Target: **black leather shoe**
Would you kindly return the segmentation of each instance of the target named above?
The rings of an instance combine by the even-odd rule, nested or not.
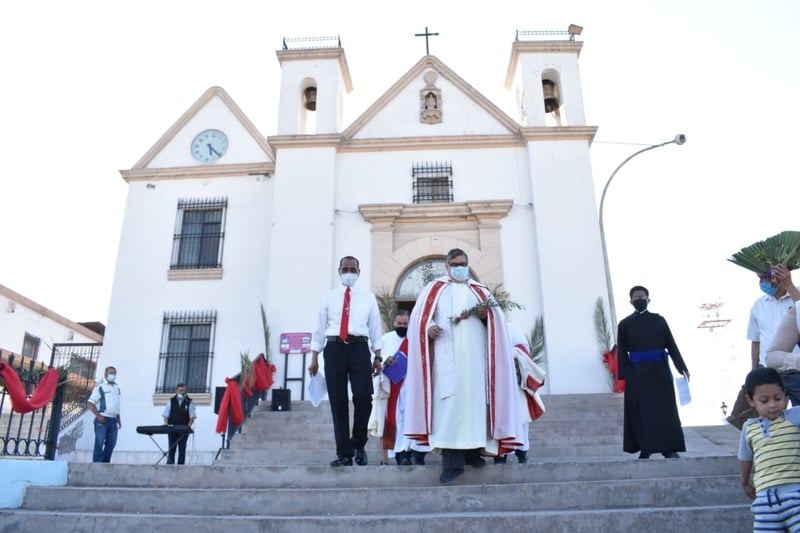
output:
[[[355,452],[355,460],[356,464],[363,466],[368,464],[368,458],[364,448],[358,448]]]
[[[649,453],[642,451],[639,456],[638,458],[641,459],[649,459],[650,457],[650,453]]]
[[[673,452],[662,453],[663,457],[669,459],[676,459],[680,458],[680,457],[678,453],[673,451]]]
[[[347,466],[353,466],[353,461],[352,457],[339,457],[330,463],[330,466],[334,467]]]
[[[527,451],[521,450],[515,450],[515,454],[518,460],[519,465],[520,464],[524,464],[528,463],[528,455]]]
[[[453,481],[464,473],[464,470],[459,468],[451,468],[449,469],[444,469],[441,475],[439,480],[441,484],[445,484],[453,482]]]
[[[500,456],[494,457],[494,464],[507,464],[507,456],[503,455],[504,456]]]
[[[413,465],[425,465],[425,460],[426,452],[421,452],[413,450],[411,452],[411,460]]]

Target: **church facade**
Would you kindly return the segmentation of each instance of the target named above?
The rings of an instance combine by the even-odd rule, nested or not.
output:
[[[608,374],[603,366],[593,323],[595,301],[607,294],[589,152],[597,128],[585,124],[578,60],[583,42],[564,40],[514,41],[505,84],[518,98],[513,116],[501,110],[435,56],[424,55],[352,124],[342,124],[343,109],[352,86],[345,51],[338,44],[327,48],[290,48],[276,52],[282,69],[277,132],[264,137],[222,88],[210,87],[132,168],[121,172],[129,187],[105,339],[103,364],[116,365],[123,394],[123,421],[114,461],[140,462],[150,443],[133,428],[160,423],[161,409],[179,381],[186,382],[198,406],[194,450],[208,463],[221,443],[215,432],[214,390],[239,371],[241,354],[265,353],[261,311],[262,305],[270,327],[276,387],[284,386],[283,376],[307,376],[300,354],[280,354],[281,333],[312,331],[321,294],[340,283],[336,271],[340,257],[351,254],[360,260],[359,286],[393,298],[408,309],[426,280],[441,268],[447,251],[455,246],[468,252],[473,277],[490,286],[500,285],[523,308],[509,316],[518,328],[528,333],[537,317],[544,319],[546,394],[609,392]],[[303,396],[302,381],[291,383],[293,401]]]

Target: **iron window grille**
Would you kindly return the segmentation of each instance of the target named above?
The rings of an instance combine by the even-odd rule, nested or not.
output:
[[[178,201],[176,224],[170,269],[196,269],[221,268],[224,234],[225,212],[227,208],[227,198],[214,198],[212,199],[183,199]]]
[[[453,195],[452,164],[449,162],[424,162],[422,163],[414,163],[412,167],[413,191],[413,203],[418,204],[444,202],[453,202]]]
[[[156,393],[172,393],[178,383],[185,383],[189,393],[209,393],[211,389],[210,381],[217,315],[216,311],[182,311],[180,312],[166,312],[163,317],[162,346],[159,356],[159,367],[156,388]]]

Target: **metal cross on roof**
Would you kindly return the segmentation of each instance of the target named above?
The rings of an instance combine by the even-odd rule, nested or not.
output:
[[[415,36],[420,37],[424,36],[426,40],[426,55],[429,55],[429,37],[432,36],[437,36],[440,34],[436,33],[429,33],[428,28],[426,25],[425,29],[425,33],[416,33]]]

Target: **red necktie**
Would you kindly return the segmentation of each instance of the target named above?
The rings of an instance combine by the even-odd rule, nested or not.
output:
[[[347,287],[344,294],[341,323],[340,328],[340,332],[339,336],[343,341],[347,340],[349,327],[350,305],[350,294],[351,292],[350,287]]]

